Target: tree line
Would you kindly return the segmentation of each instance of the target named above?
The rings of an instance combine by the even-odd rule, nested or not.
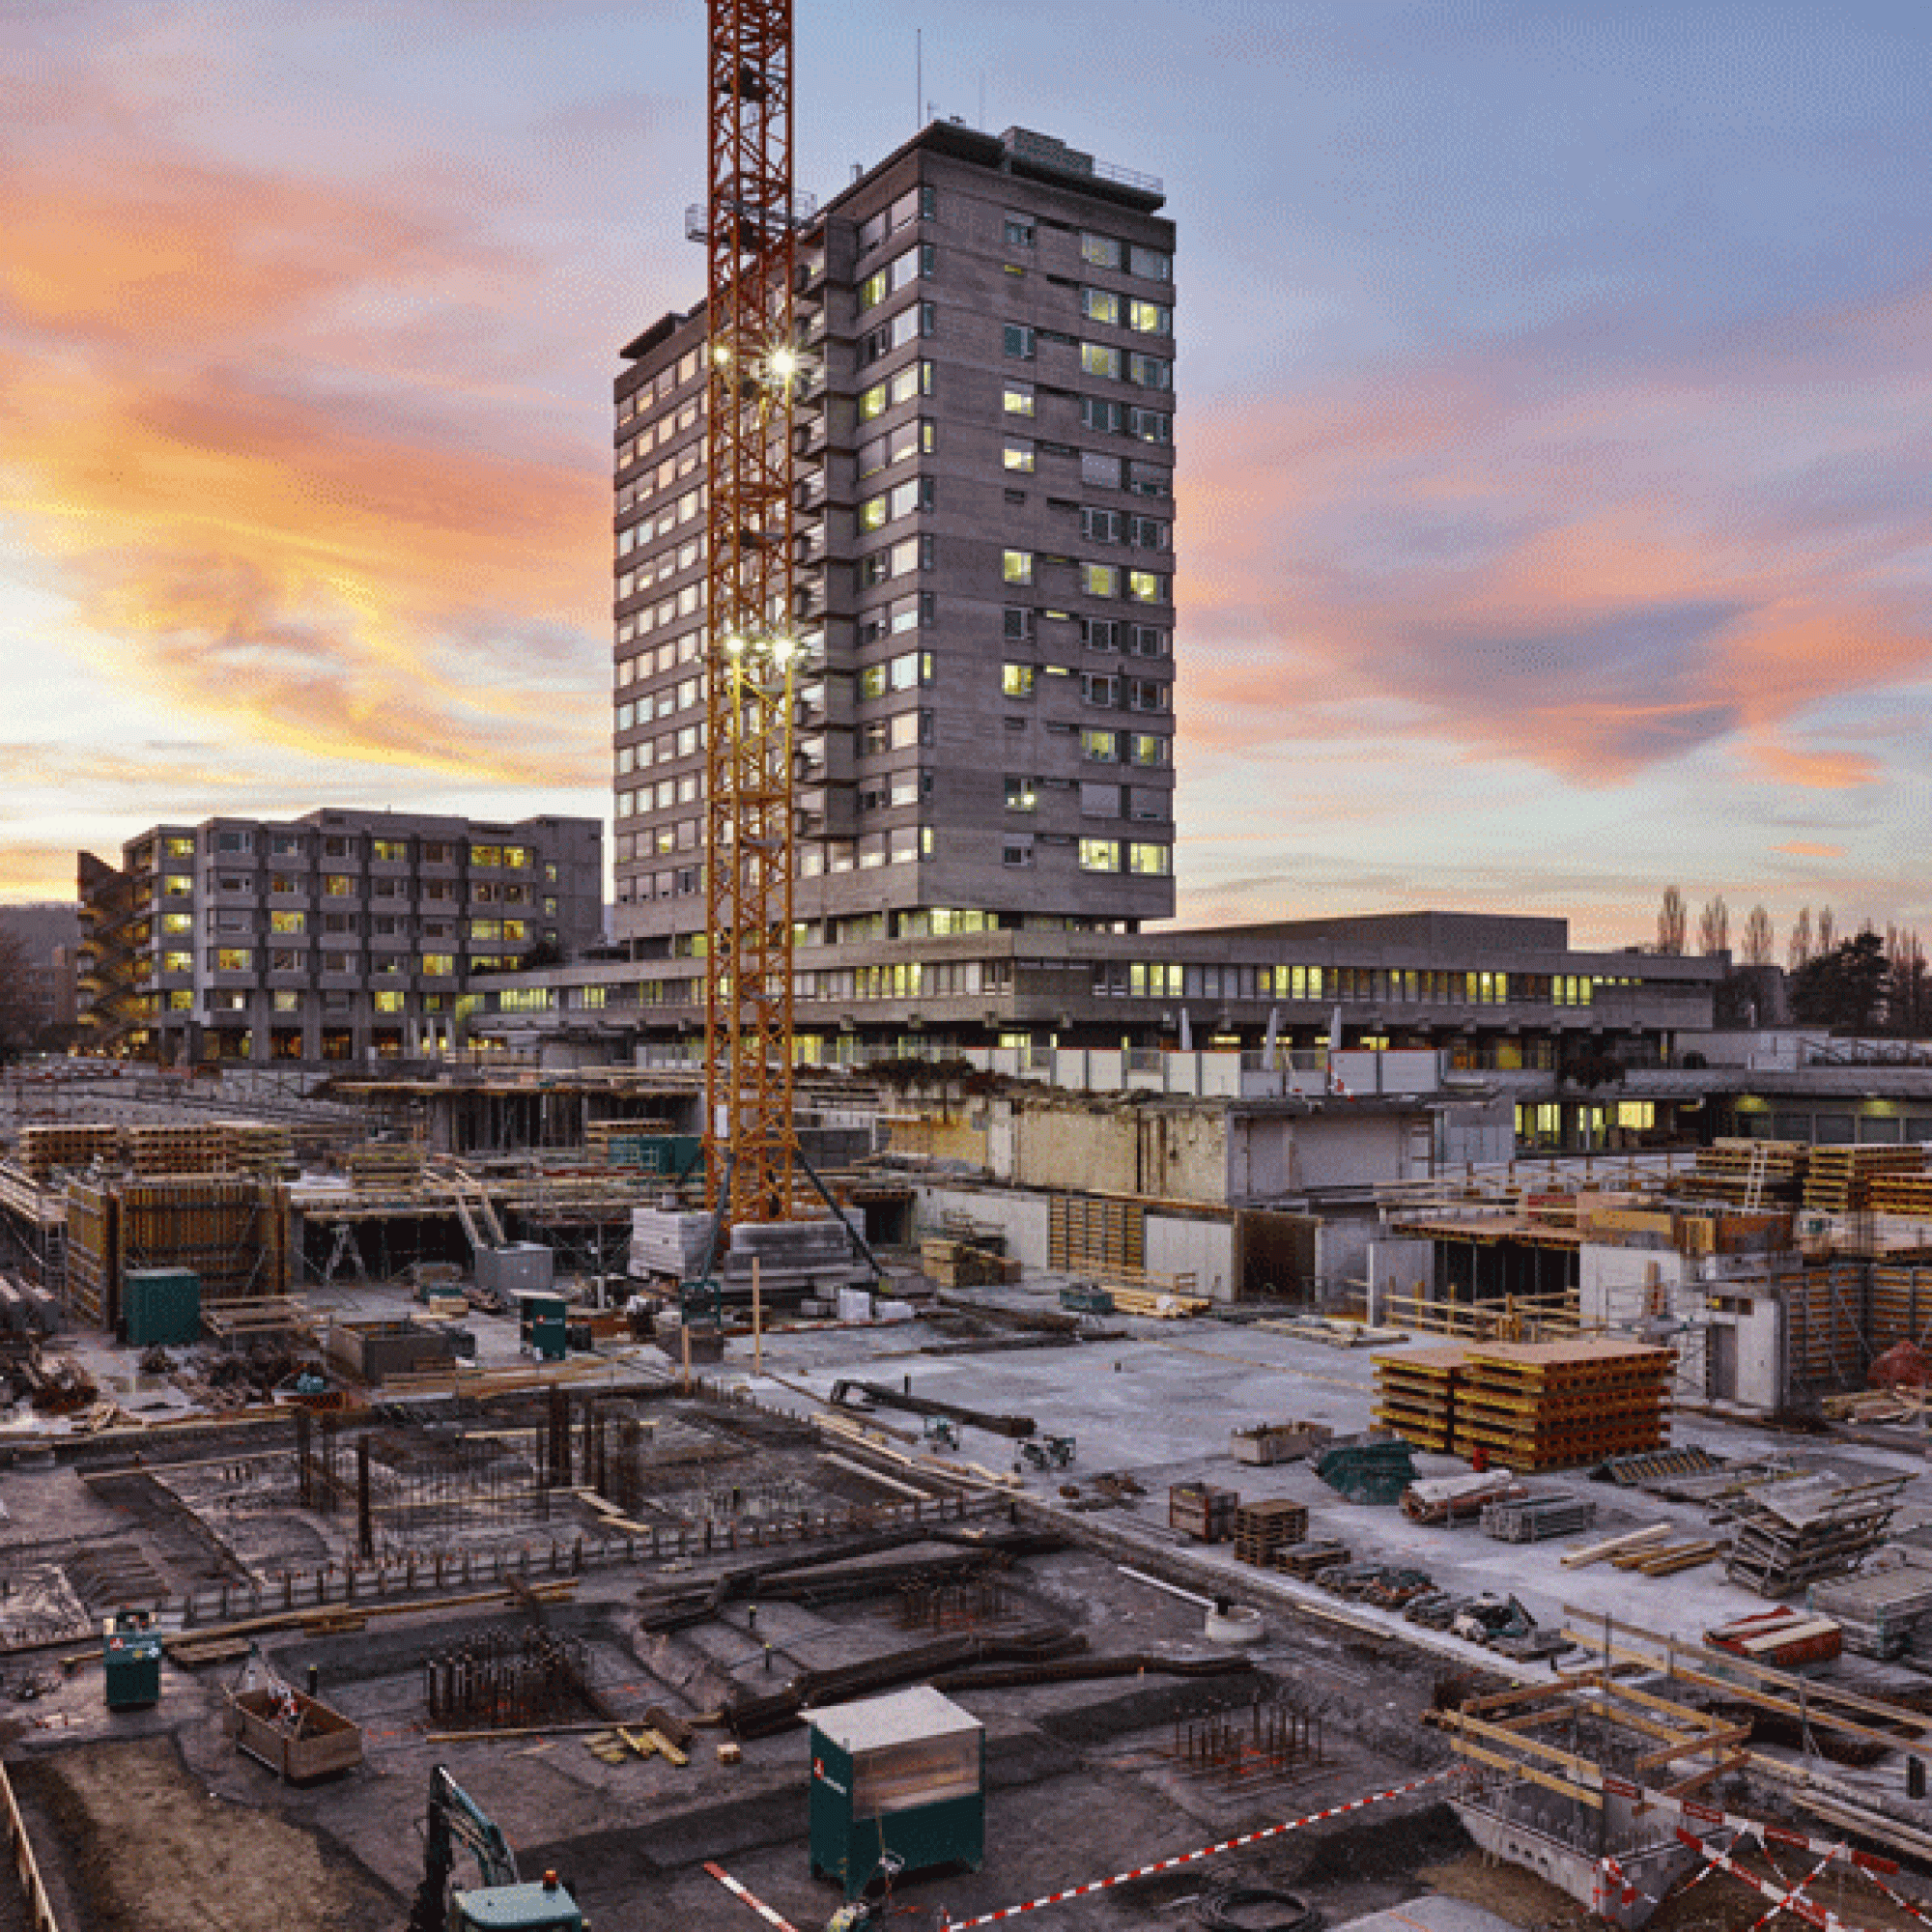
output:
[[[1917,930],[1888,924],[1882,935],[1869,919],[1842,939],[1833,907],[1801,907],[1787,934],[1784,961],[1792,1017],[1799,1025],[1824,1027],[1839,1033],[1918,1037],[1932,1031],[1932,973]],[[1776,931],[1767,908],[1754,905],[1743,923],[1735,960],[1742,969],[1760,969],[1776,964]],[[1655,952],[1681,955],[1690,952],[1690,912],[1682,891],[1674,884],[1664,891],[1657,918]],[[1730,954],[1731,915],[1720,894],[1706,901],[1696,918],[1697,951],[1708,956]]]

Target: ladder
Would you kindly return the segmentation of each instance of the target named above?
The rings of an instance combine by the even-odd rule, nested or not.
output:
[[[1761,1208],[1764,1201],[1764,1191],[1768,1173],[1770,1150],[1764,1142],[1755,1142],[1752,1147],[1742,1205],[1747,1211]]]

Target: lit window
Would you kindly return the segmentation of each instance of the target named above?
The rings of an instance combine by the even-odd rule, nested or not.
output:
[[[1008,471],[1032,472],[1036,469],[1036,454],[1034,445],[1030,442],[1009,442],[1004,445],[1003,466]]]
[[[1081,838],[1079,845],[1079,864],[1082,870],[1099,872],[1116,872],[1120,870],[1120,846],[1117,840],[1100,838]]]
[[[1004,385],[1003,406],[1005,413],[1032,418],[1036,413],[1036,396],[1032,385],[1009,382]]]
[[[1118,381],[1122,374],[1122,357],[1120,350],[1101,344],[1083,342],[1081,346],[1081,363],[1084,374]]]
[[[381,1014],[400,1014],[405,1009],[405,994],[396,990],[383,990],[374,993],[374,1010]]]
[[[1127,576],[1127,594],[1131,600],[1149,603],[1165,602],[1167,597],[1166,578],[1161,574],[1132,570]]]
[[[1084,287],[1081,292],[1081,312],[1086,319],[1117,327],[1121,321],[1122,302],[1120,297],[1112,291]]]
[[[1123,245],[1119,240],[1083,232],[1080,238],[1082,261],[1090,266],[1119,270],[1123,265]]]
[[[1172,848],[1165,844],[1137,842],[1130,845],[1130,868],[1135,874],[1165,876],[1172,872]]]
[[[1026,551],[1008,550],[1003,553],[1003,580],[1009,583],[1029,584],[1034,581],[1034,554]]]
[[[1087,563],[1081,566],[1084,591],[1090,596],[1111,598],[1119,594],[1120,572],[1114,566]]]
[[[1037,808],[1038,780],[1033,777],[1008,774],[1005,779],[1005,807],[1009,811],[1033,812]]]
[[[1026,698],[1034,696],[1036,669],[1032,665],[1009,662],[1003,666],[1002,688],[1004,696],[1012,698]]]

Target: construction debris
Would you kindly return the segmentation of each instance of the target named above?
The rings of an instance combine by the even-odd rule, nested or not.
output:
[[[1814,1582],[1855,1571],[1881,1543],[1898,1505],[1899,1493],[1912,1479],[1904,1475],[1841,1487],[1828,1479],[1783,1484],[1740,1498],[1732,1507],[1734,1530],[1725,1569],[1728,1579],[1770,1599],[1787,1597]]]

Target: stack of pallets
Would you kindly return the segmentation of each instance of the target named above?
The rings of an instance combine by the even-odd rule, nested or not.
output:
[[[35,1179],[45,1180],[58,1169],[87,1169],[97,1158],[112,1161],[121,1153],[122,1129],[115,1123],[44,1123],[22,1126],[19,1135],[20,1163]]]
[[[1322,1571],[1348,1565],[1351,1559],[1351,1551],[1346,1544],[1331,1540],[1313,1540],[1284,1547],[1275,1552],[1273,1567],[1284,1574],[1304,1578],[1318,1577]]]
[[[270,1122],[236,1120],[217,1122],[225,1138],[223,1171],[245,1173],[273,1172],[293,1158],[294,1147],[292,1131],[288,1125]]]
[[[1447,1453],[1453,1444],[1456,1384],[1464,1363],[1464,1350],[1457,1346],[1410,1350],[1373,1356],[1377,1399],[1372,1413],[1376,1423],[1423,1450]]]
[[[1476,1343],[1468,1346],[1456,1395],[1454,1447],[1457,1454],[1490,1460],[1520,1473],[1569,1466],[1662,1446],[1667,1430],[1673,1351],[1650,1345],[1593,1336],[1549,1343]]]
[[[1816,1585],[1807,1594],[1807,1606],[1834,1620],[1842,1628],[1844,1647],[1876,1659],[1893,1659],[1912,1651],[1922,1655],[1932,1637],[1932,1568],[1909,1565]]]
[[[1803,1195],[1805,1208],[1838,1215],[1867,1211],[1877,1207],[1871,1189],[1880,1177],[1908,1176],[1923,1173],[1923,1150],[1916,1146],[1864,1145],[1842,1147],[1819,1147],[1812,1149]]]
[[[1806,1143],[1728,1137],[1697,1151],[1693,1172],[1672,1182],[1674,1192],[1694,1198],[1713,1200],[1738,1207],[1778,1204],[1796,1205],[1803,1187],[1812,1148]]]
[[[358,1187],[414,1186],[420,1178],[422,1166],[422,1149],[414,1144],[371,1142],[351,1150],[345,1159],[346,1169]]]
[[[1827,1479],[1773,1485],[1732,1502],[1733,1539],[1726,1560],[1726,1578],[1770,1599],[1788,1597],[1813,1582],[1855,1572],[1883,1540],[1910,1476],[1900,1475],[1842,1488]]]
[[[1889,1170],[1871,1177],[1868,1183],[1870,1205],[1874,1212],[1932,1221],[1932,1173],[1921,1171]]]
[[[1279,1551],[1306,1541],[1310,1513],[1305,1505],[1284,1499],[1271,1499],[1241,1505],[1235,1513],[1235,1552],[1237,1560],[1264,1568],[1272,1567]]]

